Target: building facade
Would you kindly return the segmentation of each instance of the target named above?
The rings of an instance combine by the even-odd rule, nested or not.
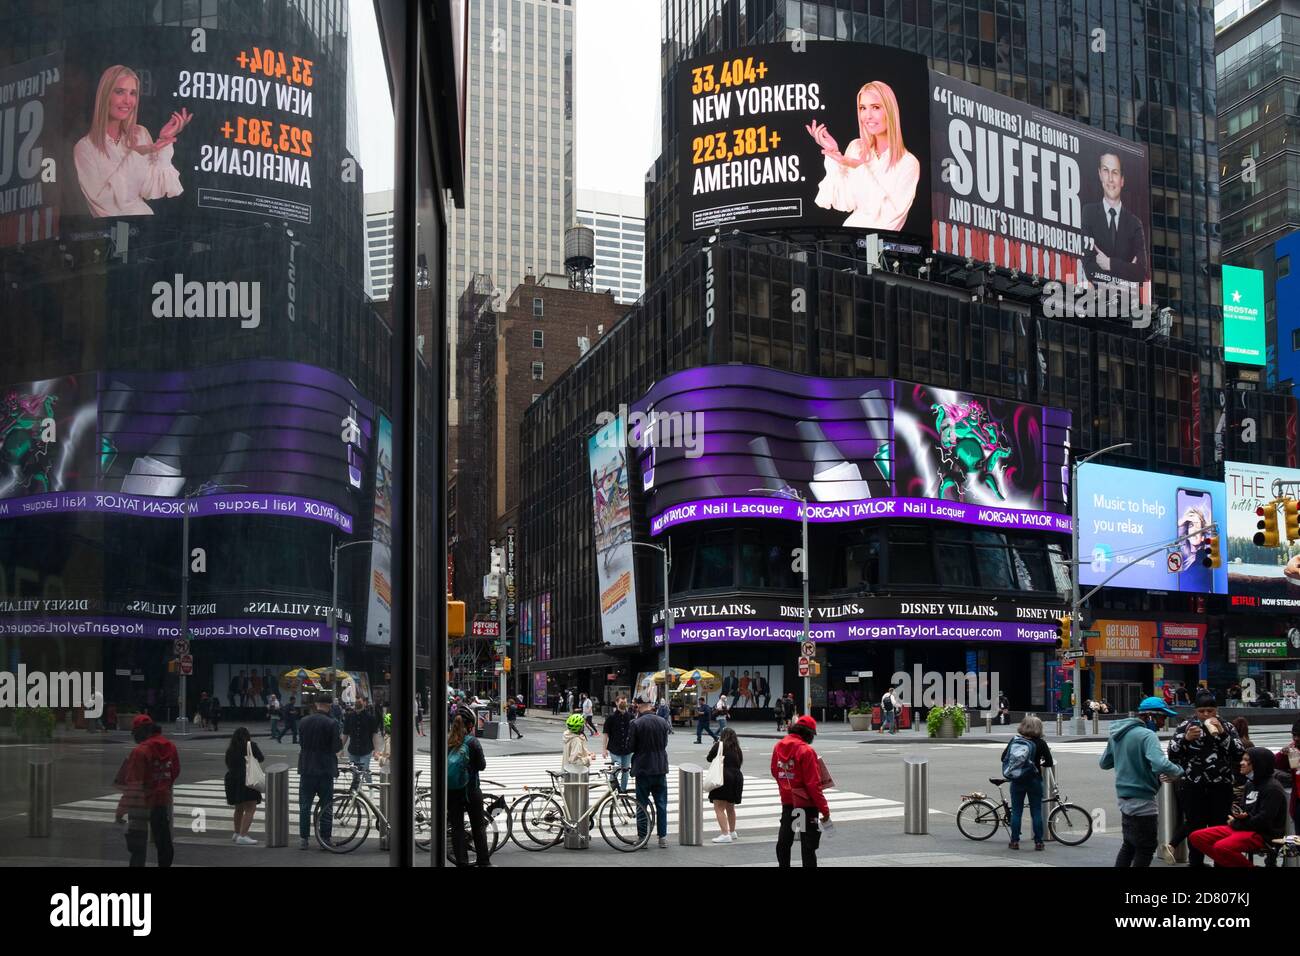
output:
[[[468,98],[466,125],[466,208],[455,212],[450,221],[448,315],[456,315],[456,298],[476,274],[491,274],[501,290],[512,290],[526,275],[563,271],[563,238],[565,229],[574,223],[574,5],[568,0],[490,0],[469,5]],[[454,366],[458,352],[454,325],[451,332],[452,382],[459,380]],[[458,394],[453,392],[450,415],[453,422],[459,421]]]
[[[644,288],[644,215],[643,198],[593,190],[578,189],[577,223],[592,228],[595,234],[594,290],[610,291],[618,302],[630,303],[639,298]]]
[[[367,193],[364,198],[365,212],[365,250],[368,293],[372,299],[379,300],[387,299],[394,278],[393,239],[394,218],[393,193],[389,191]]]

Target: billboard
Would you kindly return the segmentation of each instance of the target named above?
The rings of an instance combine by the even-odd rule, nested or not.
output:
[[[59,209],[57,179],[54,164],[56,141],[61,129],[63,55],[55,53],[0,69],[0,248],[52,238],[58,234]]]
[[[678,68],[675,101],[678,120],[679,220],[687,237],[727,228],[833,227],[926,235],[930,221],[928,173],[930,169],[926,62],[923,57],[892,48],[835,42],[748,46],[740,54],[717,53],[687,61]]]
[[[263,513],[324,521],[351,533],[350,509],[373,438],[373,406],[344,378],[318,367],[292,362],[252,360],[180,372],[104,372],[5,386],[0,401],[0,519],[63,512],[93,512],[168,517]],[[349,442],[341,441],[345,419],[356,425]]]
[[[63,195],[64,215],[98,220],[125,217],[186,217],[202,211],[253,221],[261,219],[309,230],[321,224],[316,189],[330,180],[357,183],[360,175],[343,170],[345,145],[323,134],[318,121],[341,110],[345,77],[329,75],[320,52],[291,43],[266,46],[267,37],[178,27],[135,28],[81,33],[69,41],[64,74],[63,152],[59,168],[73,171]]]
[[[1222,303],[1224,326],[1224,348],[1226,361],[1254,365],[1266,365],[1267,346],[1266,342],[1264,278],[1261,270],[1226,265],[1222,265]]]
[[[1228,461],[1224,463],[1227,497],[1227,520],[1225,560],[1228,576],[1228,593],[1234,596],[1233,606],[1268,608],[1300,608],[1300,542],[1289,543],[1282,539],[1278,547],[1266,548],[1253,544],[1259,518],[1255,509],[1274,499],[1272,487],[1274,481],[1300,481],[1300,470]],[[1279,531],[1285,524],[1279,511]]]
[[[388,645],[391,641],[392,571],[392,510],[394,490],[392,435],[391,421],[385,416],[380,415],[375,460],[374,499],[371,557],[366,640],[367,644]]]
[[[1143,662],[1185,665],[1199,664],[1204,660],[1207,628],[1205,624],[1142,620],[1096,620],[1093,625],[1099,636],[1087,641],[1087,652],[1098,660],[1114,662]]]
[[[1172,592],[1227,594],[1228,568],[1211,568],[1203,565],[1209,526],[1216,525],[1221,535],[1228,524],[1224,483],[1100,465],[1090,463],[1079,468],[1079,526],[1080,582],[1086,586],[1100,584],[1119,569],[1124,569],[1109,586]]]
[[[1146,147],[935,71],[930,71],[930,182],[934,215],[931,241],[935,251],[974,259],[1080,288],[1122,291],[1133,301],[1151,303],[1149,162]]]
[[[801,507],[794,494],[807,498],[809,522],[839,522],[881,518],[930,518],[1012,529],[1070,530],[1066,499],[1070,414],[1062,409],[1011,402],[886,379],[816,378],[765,367],[730,365],[686,370],[663,379],[631,407],[629,437],[636,454],[652,535],[689,520],[761,517],[800,521]]]
[[[588,441],[589,465],[592,471],[593,519],[603,640],[612,645],[635,645],[639,643],[639,634],[633,556],[629,480],[624,419],[620,416],[593,434]],[[543,597],[543,629],[549,630],[549,594]]]

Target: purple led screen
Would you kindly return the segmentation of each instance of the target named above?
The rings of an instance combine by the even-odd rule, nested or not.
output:
[[[850,521],[873,517],[932,518],[1003,527],[1069,531],[1067,497],[1069,412],[886,379],[824,379],[755,366],[709,366],[687,370],[660,381],[631,409],[628,432],[637,460],[653,534],[682,521],[751,516],[799,520],[799,508],[788,495],[794,491],[809,498],[811,521]]]
[[[971,641],[1055,646],[1055,625],[1017,622],[962,620],[849,620],[833,622],[819,622],[809,625],[810,639],[820,643],[872,640],[893,641]],[[671,645],[689,645],[742,642],[759,643],[785,642],[798,643],[803,637],[803,624],[796,621],[735,620],[699,622],[673,625]],[[662,627],[655,627],[654,644],[662,648]]]

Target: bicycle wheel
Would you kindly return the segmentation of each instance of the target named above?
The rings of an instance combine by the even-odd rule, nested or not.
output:
[[[427,791],[422,791],[417,793],[415,804],[414,831],[414,838],[415,846],[422,851],[426,852],[430,851],[433,820],[431,794]]]
[[[565,835],[564,810],[558,799],[547,793],[533,793],[521,797],[510,808],[510,814],[518,826],[512,829],[511,838],[520,848],[531,851],[541,851],[557,845]],[[522,829],[523,838],[519,837]]]
[[[1068,846],[1077,846],[1086,841],[1092,834],[1093,824],[1091,814],[1081,806],[1070,804],[1060,804],[1051,811],[1048,820],[1049,832],[1056,841]]]
[[[648,842],[655,829],[655,814],[653,803],[646,806],[646,827],[644,835],[639,835],[637,817],[639,808],[633,798],[626,794],[618,793],[608,800],[598,815],[601,834],[607,843],[618,851],[631,852],[642,849]]]
[[[344,853],[352,851],[362,844],[369,834],[371,823],[369,807],[353,793],[347,792],[334,796],[331,806],[332,810],[331,832],[327,840],[321,831],[320,824],[321,804],[317,805],[313,815],[313,830],[321,847],[335,853]]]
[[[473,838],[472,827],[467,819],[464,827],[467,855],[467,862],[469,866],[477,865],[478,857]],[[487,820],[485,828],[485,836],[487,841],[489,858],[493,852],[494,842],[500,843],[499,830],[494,820]],[[452,828],[448,826],[447,835],[446,858],[452,866],[456,864]]]
[[[510,806],[502,795],[484,795],[484,813],[490,829],[490,854],[493,854],[510,839],[512,831],[512,820]]]
[[[957,814],[957,824],[960,831],[967,838],[978,841],[987,840],[996,834],[999,824],[999,814],[996,806],[986,800],[971,800],[963,803]]]

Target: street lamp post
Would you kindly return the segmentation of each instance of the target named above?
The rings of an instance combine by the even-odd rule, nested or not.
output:
[[[757,488],[750,489],[750,493],[762,493],[773,494],[795,500],[800,503],[802,563],[803,619],[803,644],[810,643],[810,613],[809,574],[810,556],[809,552],[807,510],[808,500],[798,490],[786,487],[781,489]],[[803,679],[804,713],[811,716],[811,678],[809,672]]]
[[[183,543],[182,566],[182,586],[180,608],[180,638],[188,644],[189,602],[189,581],[191,560],[190,553],[190,501],[201,492],[208,492],[219,488],[242,489],[248,486],[241,484],[223,484],[219,485],[206,485],[183,497]],[[187,683],[186,676],[183,672],[178,674],[179,679],[178,694],[179,713],[177,719],[177,736],[186,736],[189,732],[187,713]]]
[[[1071,508],[1072,530],[1071,603],[1071,649],[1080,648],[1081,628],[1079,618],[1080,603],[1079,516],[1078,500],[1079,490],[1078,474],[1080,467],[1098,456],[1133,445],[1129,441],[1108,446],[1079,460],[1071,459]],[[1076,734],[1082,735],[1084,731],[1080,692],[1081,672],[1080,658],[1076,657],[1074,662],[1072,680],[1073,713]]]
[[[661,553],[663,560],[663,625],[664,647],[663,669],[665,680],[665,700],[668,704],[671,724],[670,675],[669,661],[670,657],[670,628],[669,575],[671,564],[671,556],[670,539],[665,539],[666,543],[662,546],[646,542],[632,542],[632,547],[643,547],[652,549]]]
[[[331,534],[331,553],[330,562],[332,573],[332,593],[328,619],[331,636],[331,651],[330,668],[337,669],[338,664],[337,657],[338,631],[337,620],[338,556],[340,552],[350,547],[375,544],[373,539],[350,542],[342,545],[335,545]]]

